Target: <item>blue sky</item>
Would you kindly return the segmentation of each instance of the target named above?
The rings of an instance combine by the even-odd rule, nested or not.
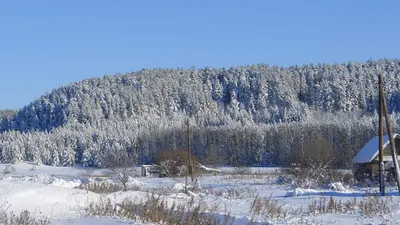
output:
[[[213,0],[191,1],[176,1],[86,0],[53,1],[36,0],[34,1],[0,1],[0,109],[10,108],[18,109],[51,90],[74,81],[111,74],[135,71],[142,68],[163,67],[171,68],[182,67],[225,67],[261,63],[284,66],[297,64],[346,62],[350,60],[363,62],[369,59],[392,58],[400,58],[400,31],[399,27],[400,15],[400,1],[346,1],[342,0],[328,1],[317,0],[313,1],[286,0],[266,1]]]

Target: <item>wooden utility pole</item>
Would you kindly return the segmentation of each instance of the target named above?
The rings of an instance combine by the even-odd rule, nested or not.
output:
[[[188,146],[188,170],[191,177],[191,179],[192,183],[194,179],[193,178],[193,170],[191,160],[191,152],[190,135],[190,130],[189,117],[187,120],[187,130]]]
[[[383,152],[383,115],[382,98],[383,100],[382,91],[383,90],[382,83],[382,78],[380,73],[379,75],[379,175],[380,187],[380,191],[382,196],[385,196],[385,186],[384,175],[384,171]]]
[[[399,192],[400,194],[400,171],[398,163],[398,159],[394,141],[393,137],[392,128],[391,124],[390,117],[388,110],[383,87],[381,89],[382,100],[381,103],[383,106],[383,110],[385,114],[385,117],[387,130],[389,137],[391,150],[393,163],[395,171],[396,179]],[[381,76],[381,81],[383,84],[383,79]]]

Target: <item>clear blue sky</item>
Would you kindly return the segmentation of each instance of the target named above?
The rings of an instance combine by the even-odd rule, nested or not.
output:
[[[124,73],[152,67],[225,67],[261,63],[284,66],[296,64],[365,61],[369,59],[392,58],[400,58],[400,1],[356,1],[340,0],[324,1],[302,1],[298,0],[252,1],[226,0],[172,1],[94,0],[81,0],[53,1],[36,0],[34,1],[0,1],[0,109],[10,108],[17,109],[57,87],[86,78],[103,76],[105,74]]]

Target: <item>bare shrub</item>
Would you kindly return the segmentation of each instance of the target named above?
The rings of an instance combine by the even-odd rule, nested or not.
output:
[[[335,156],[336,152],[331,142],[321,137],[318,136],[314,139],[310,139],[303,147],[302,151],[300,151],[293,163],[288,166],[285,170],[285,172],[293,177],[293,184],[297,186],[307,188],[324,185],[334,181],[331,175],[332,171],[331,166]]]
[[[222,220],[211,211],[204,203],[191,207],[190,205],[178,204],[174,202],[172,205],[168,206],[166,201],[164,201],[160,196],[152,195],[148,196],[148,201],[125,200],[120,204],[112,204],[111,199],[101,199],[98,201],[89,203],[86,208],[86,212],[88,216],[112,217],[116,217],[128,219],[136,221],[147,222],[160,223],[168,225],[185,224],[208,224],[212,225],[223,224],[233,224],[234,221],[229,214]]]
[[[14,213],[6,213],[8,212],[0,209],[0,224],[9,225],[16,225],[14,224],[23,225],[47,225],[52,224],[52,222],[49,218],[45,217],[37,218],[28,211],[26,210],[22,211],[19,215],[15,215]]]
[[[342,183],[343,184],[351,186],[355,185],[357,183],[352,173],[335,170],[330,170],[330,176],[333,181]]]
[[[360,201],[359,205],[359,209],[360,209],[363,215],[370,217],[374,217],[375,215],[386,214],[390,213],[391,209],[390,207],[391,199],[385,199],[381,197],[378,195],[372,195],[367,197],[365,201]]]
[[[207,193],[216,196],[223,197],[227,199],[244,199],[253,198],[255,197],[254,190],[249,187],[242,187],[240,188],[229,188],[215,189],[207,190]]]
[[[89,203],[86,207],[85,210],[89,217],[90,216],[95,216],[110,217],[117,216],[117,205],[113,204],[109,198],[101,198],[97,201],[94,201]],[[136,219],[134,218],[127,218],[130,219]]]
[[[9,174],[17,172],[16,171],[16,170],[15,166],[14,166],[10,164],[8,164],[7,166],[6,164],[4,171],[3,169],[3,174],[5,175]]]
[[[243,181],[247,180],[247,182],[250,182],[255,179],[261,180],[267,180],[271,178],[272,177],[268,175],[252,174],[245,175],[237,174],[229,174],[229,175],[222,176],[220,180],[223,181],[230,181],[239,180]]]
[[[177,177],[186,175],[188,164],[188,154],[186,149],[177,149],[175,150],[171,150],[161,151],[157,152],[153,159],[154,163],[157,164],[156,168],[152,168],[153,171],[157,171],[161,176],[170,177]],[[199,165],[200,160],[195,156],[191,155],[191,160],[192,164],[193,168],[193,173],[200,173],[198,167],[193,165]]]
[[[316,214],[339,213],[360,213],[365,216],[369,217],[373,217],[377,215],[386,214],[390,213],[391,209],[390,206],[391,200],[383,198],[378,195],[371,195],[363,200],[357,200],[357,197],[342,203],[342,200],[336,200],[331,196],[329,199],[322,197],[317,200],[315,198],[312,202],[308,207],[309,213],[313,215]]]
[[[187,165],[178,165],[179,163],[178,161],[170,159],[162,161],[161,161],[159,165],[153,165],[152,169],[150,170],[158,174],[159,177],[181,177],[187,175],[188,172]]]
[[[34,165],[30,168],[29,167],[29,171],[33,171],[31,172],[37,171],[37,167],[38,166]]]
[[[251,174],[251,169],[247,167],[241,166],[237,167],[234,167],[234,174],[243,175],[247,175]]]
[[[276,200],[272,200],[271,196],[265,199],[263,199],[258,195],[253,199],[250,210],[250,214],[257,215],[264,215],[268,218],[272,218],[270,219],[277,218],[284,218],[287,216],[287,212],[282,206],[278,205],[277,201]]]
[[[82,184],[76,188],[81,189],[89,191],[100,194],[106,193],[104,194],[117,192],[123,190],[123,186],[120,184],[116,184],[108,182],[92,182],[94,183]]]
[[[280,183],[281,185],[283,181],[277,181],[278,178],[276,176],[270,175],[250,174],[252,175],[227,175],[218,177],[218,179],[214,182],[219,183],[240,183],[244,185],[245,186],[252,185],[250,186],[257,185],[255,186],[270,184],[277,184],[277,182],[282,182]],[[286,179],[289,180],[288,182],[292,182],[291,181],[292,180]]]
[[[8,216],[6,212],[7,211],[3,209],[4,205],[3,204],[0,208],[0,224],[6,224],[6,223],[8,220]]]
[[[339,201],[335,200],[332,196],[329,199],[322,197],[318,199],[314,199],[310,205],[308,206],[308,210],[311,215],[317,214],[338,213],[342,213],[355,210],[357,204],[357,200],[355,199],[354,201],[350,200],[344,203],[340,200]]]
[[[165,196],[170,195],[176,193],[176,192],[173,188],[173,187],[168,186],[165,186],[161,187],[155,187],[157,188],[152,187],[148,187],[143,189],[143,191],[150,192],[154,194],[154,195],[158,195]]]

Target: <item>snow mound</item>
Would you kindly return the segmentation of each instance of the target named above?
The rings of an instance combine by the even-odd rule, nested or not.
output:
[[[55,178],[51,183],[51,185],[61,187],[69,188],[73,188],[77,187],[81,185],[81,181],[79,179],[75,179],[71,181],[66,181],[62,179],[58,178]]]
[[[81,185],[81,181],[79,179],[75,179],[71,181],[67,181],[63,179],[48,175],[37,175],[35,176],[13,177],[6,177],[7,180],[12,180],[28,182],[37,183],[55,186],[69,188],[73,188],[77,187]]]
[[[37,175],[33,176],[29,176],[15,177],[7,176],[1,179],[4,180],[9,180],[22,181],[38,183],[45,184],[50,184],[54,179],[54,177],[53,176],[45,175]]]
[[[185,184],[181,183],[177,183],[173,186],[172,190],[176,192],[185,192]],[[199,181],[195,183],[195,186],[191,185],[187,185],[187,190],[201,190],[202,188],[200,183]]]
[[[290,191],[285,195],[288,197],[293,197],[297,196],[310,195],[315,193],[317,192],[319,192],[313,189],[306,189],[300,188],[296,188],[292,191]]]
[[[303,190],[305,189],[299,188],[295,188],[291,194],[291,196],[299,196],[303,195],[305,191]]]
[[[18,214],[24,210],[27,210],[33,213],[36,212],[34,216],[50,216],[53,221],[55,221],[61,218],[70,217],[76,217],[81,214],[80,209],[86,206],[88,202],[98,199],[98,195],[84,190],[65,188],[52,185],[43,185],[42,183],[38,183],[14,179],[9,181],[0,181],[0,188],[1,192],[0,197],[0,203],[7,203],[6,207],[9,207],[9,211]]]
[[[336,182],[328,184],[328,187],[333,190],[335,191],[339,191],[342,192],[346,191],[346,190],[341,182]]]
[[[178,192],[185,191],[185,184],[181,183],[177,183],[173,186],[173,190]]]
[[[116,183],[112,180],[108,178],[96,177],[94,178],[87,178],[87,181],[84,181],[81,179],[82,184],[83,183],[104,183],[102,182],[112,184]]]
[[[129,177],[128,180],[127,184],[126,184],[128,189],[137,188],[146,186],[146,183],[145,183],[133,178],[134,177]]]
[[[188,195],[190,195],[190,196],[195,198],[199,197],[199,195],[191,191],[188,191]]]
[[[191,197],[183,193],[176,193],[178,194],[173,194],[169,197],[171,198],[181,200],[189,199]]]
[[[41,183],[44,184],[50,184],[54,181],[54,177],[49,175],[37,175],[35,176],[28,176],[23,178],[24,181],[35,182]]]

